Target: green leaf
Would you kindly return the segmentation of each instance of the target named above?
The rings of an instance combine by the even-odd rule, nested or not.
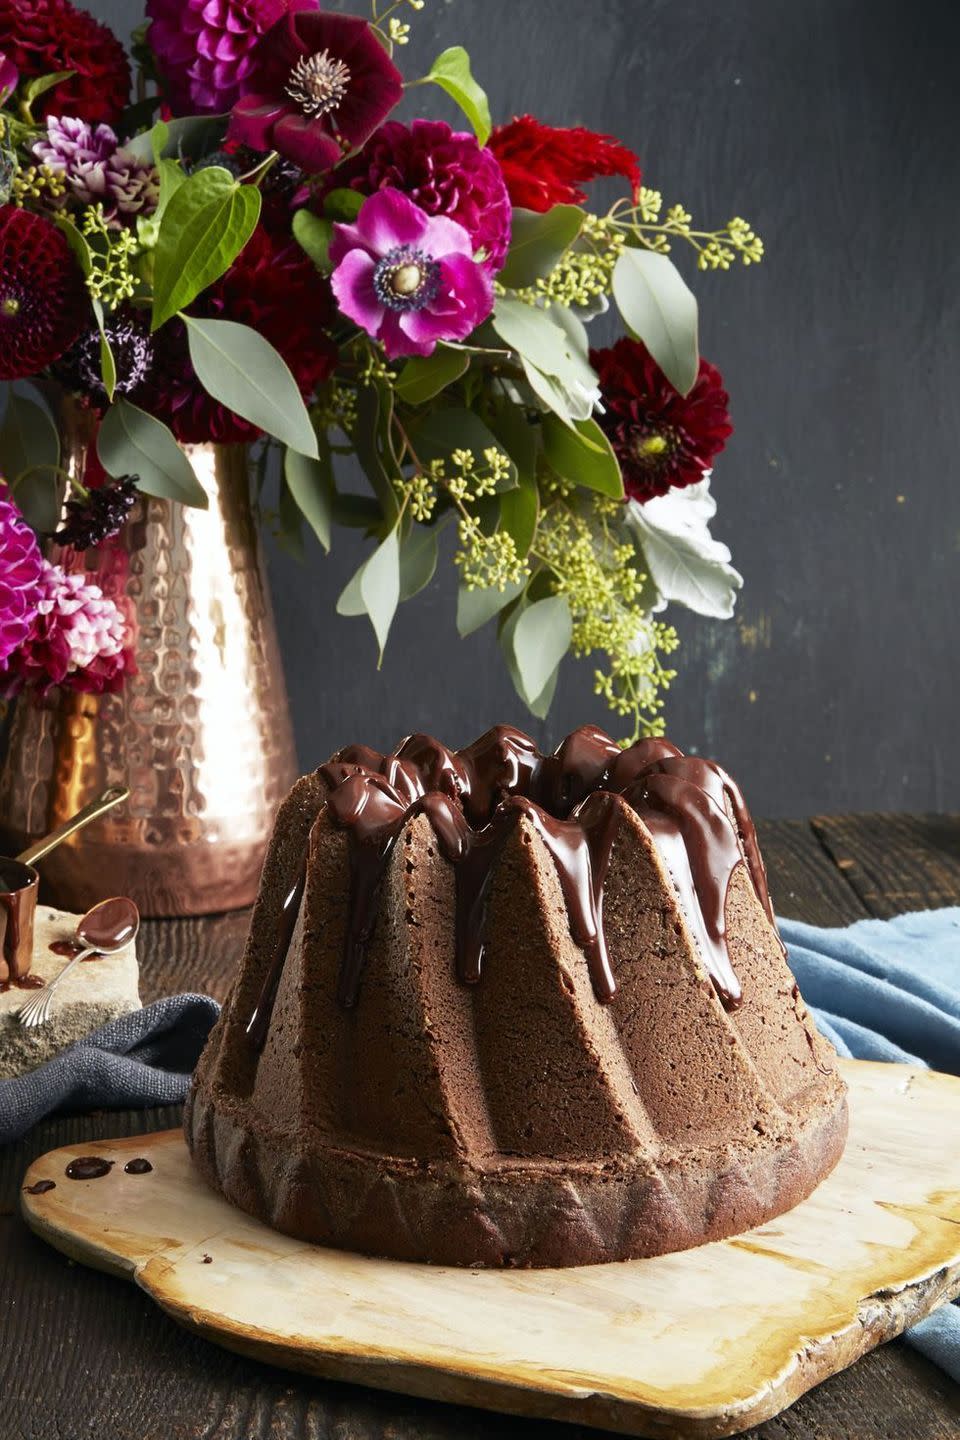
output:
[[[521,472],[518,488],[505,493],[501,498],[501,528],[513,538],[519,557],[524,558],[529,552],[534,539],[539,521],[540,507],[539,490],[535,476]]]
[[[300,246],[321,272],[329,272],[331,268],[329,249],[333,233],[333,222],[306,209],[300,209],[295,213],[292,224],[293,233]]]
[[[58,72],[45,74],[34,78],[25,86],[23,93],[23,102],[29,111],[34,101],[55,87],[65,82],[76,74],[76,70],[66,70]]]
[[[124,398],[120,398],[106,413],[99,428],[97,446],[99,457],[108,474],[115,477],[131,474],[137,476],[137,488],[143,493],[203,509],[209,506],[208,496],[199,482],[186,455],[167,426]]]
[[[349,528],[363,529],[373,533],[379,529],[384,519],[382,509],[376,500],[368,496],[349,493],[337,493],[334,500],[333,511],[333,523]]]
[[[100,356],[101,376],[108,399],[112,402],[115,394],[117,379],[116,363],[109,340],[105,331],[102,305],[98,301],[93,304],[100,332]]]
[[[509,585],[501,592],[497,587],[470,590],[461,584],[458,593],[457,622],[459,634],[465,638],[483,627],[519,598],[525,587],[524,580]]]
[[[156,158],[189,159],[194,161],[207,157],[222,148],[230,115],[224,115],[189,116],[172,119],[166,123],[166,135],[156,146],[155,152],[153,145],[140,156],[145,159]],[[146,138],[140,136],[130,144],[135,147]],[[158,126],[149,134],[158,135]]]
[[[332,190],[324,198],[324,213],[326,217],[332,220],[344,223],[352,223],[357,217],[364,204],[367,197],[355,190],[345,187]]]
[[[230,321],[200,319],[185,315],[188,332],[190,357],[199,380],[208,394],[232,411],[288,446],[313,459],[319,458],[316,435],[298,387],[284,360],[267,340],[249,327]]]
[[[579,236],[584,222],[584,212],[578,207],[570,205],[558,205],[544,214],[521,209],[514,209],[512,240],[508,258],[498,277],[499,282],[509,288],[521,289],[534,285],[538,279],[547,277],[555,268],[563,255]]]
[[[577,485],[617,499],[623,498],[624,490],[620,467],[609,440],[595,420],[579,421],[568,427],[553,415],[547,415],[543,421],[544,448],[546,459],[559,476]]]
[[[619,259],[614,274],[614,296],[623,319],[631,332],[645,344],[660,368],[679,393],[687,395],[695,384],[699,369],[698,310],[696,299],[669,258],[644,249],[627,249]]]
[[[499,639],[509,673],[518,694],[531,712],[539,719],[545,719],[552,705],[558,681],[560,667],[559,663],[539,694],[531,700],[527,694],[514,651],[515,636],[520,622],[529,607],[522,600],[507,617],[501,628]]]
[[[574,421],[570,411],[569,399],[566,392],[556,379],[543,373],[526,359],[521,357],[522,366],[528,383],[536,396],[546,409],[562,420],[564,424],[573,427]]]
[[[397,393],[405,402],[414,405],[426,403],[460,379],[468,370],[470,363],[470,352],[439,345],[432,356],[411,358],[405,365],[394,386]]]
[[[280,530],[277,538],[281,548],[299,562],[303,562],[305,558],[305,550],[302,529],[302,512],[287,483],[284,479],[280,484],[279,507]]]
[[[521,682],[521,693],[528,704],[536,703],[542,695],[569,649],[573,632],[573,623],[568,601],[564,596],[553,596],[524,608],[513,628],[511,648]]]
[[[156,330],[193,301],[197,295],[225,273],[249,240],[260,216],[261,198],[258,187],[239,184],[227,170],[214,166],[195,172],[172,194],[162,219],[154,257],[152,330]]]
[[[284,472],[287,487],[291,496],[325,550],[329,553],[331,548],[334,503],[336,494],[329,443],[323,435],[318,445],[320,459],[314,459],[289,448],[285,451]]]
[[[57,429],[47,410],[34,400],[11,389],[0,434],[0,454],[2,473],[13,489],[29,470],[56,468],[60,463],[60,444]]]
[[[567,384],[594,387],[597,382],[596,374],[591,367],[586,349],[581,350],[570,333],[552,320],[548,312],[509,297],[503,297],[498,300],[492,321],[496,332],[518,355],[545,375],[555,377]]]
[[[358,459],[370,484],[384,517],[391,521],[399,514],[399,502],[393,481],[401,472],[393,447],[392,422],[395,397],[389,385],[382,382],[363,387],[358,395],[355,446]]]
[[[400,574],[400,602],[410,600],[426,588],[434,578],[439,558],[439,538],[437,529],[417,525],[401,543],[399,560]]]
[[[473,77],[469,55],[463,47],[457,46],[445,50],[435,61],[426,79],[440,86],[461,108],[469,121],[481,145],[486,146],[492,132],[492,121],[488,97]]]
[[[400,601],[401,588],[400,567],[400,551],[398,529],[395,525],[379,547],[361,567],[342,593],[336,609],[341,615],[354,616],[365,613],[369,616],[378,640],[380,662],[383,657],[390,629]]]
[[[502,450],[496,436],[474,412],[461,408],[434,410],[421,418],[411,428],[414,445],[419,459],[425,463],[437,459],[449,460],[456,449],[468,449],[472,451],[478,468],[484,465],[483,455],[485,450],[492,447]],[[497,487],[498,493],[515,488],[518,482],[517,468],[511,457],[509,472]]]
[[[172,198],[187,181],[187,176],[177,161],[170,159],[161,159],[157,165],[159,180],[159,198],[156,212],[152,218],[158,223],[162,220]]]

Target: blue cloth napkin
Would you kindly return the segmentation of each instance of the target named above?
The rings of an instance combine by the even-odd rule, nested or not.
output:
[[[921,1065],[960,1076],[960,907],[908,914],[889,921],[865,920],[844,929],[820,929],[793,921],[780,921],[780,929],[789,951],[791,965],[806,1001],[815,1012],[819,1026],[845,1057]],[[904,1338],[934,1363],[960,1382],[960,1304],[945,1305],[911,1330]],[[960,1133],[945,1138],[945,1142],[960,1146]]]
[[[159,1107],[183,1102],[193,1070],[220,1009],[216,1002],[207,996],[182,995],[165,999],[109,1023],[69,1047],[37,1069],[14,1079],[0,1080],[0,1144],[17,1140],[49,1113],[62,1109]]]

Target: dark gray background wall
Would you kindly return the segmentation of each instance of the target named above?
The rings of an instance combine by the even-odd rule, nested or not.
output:
[[[401,63],[416,75],[449,43],[467,45],[499,119],[528,109],[544,120],[611,131],[639,151],[648,181],[707,220],[743,213],[766,238],[768,257],[761,268],[695,279],[703,304],[703,349],[727,377],[738,432],[717,468],[718,532],[731,546],[747,582],[737,620],[727,625],[678,617],[684,645],[668,711],[669,734],[683,746],[716,753],[738,774],[757,813],[777,815],[858,809],[960,809],[960,768],[956,756],[960,606],[960,400],[960,193],[957,158],[960,5],[943,0],[427,0]],[[462,744],[499,719],[522,724],[553,743],[579,722],[606,723],[607,713],[592,694],[590,666],[570,666],[547,726],[529,721],[505,677],[493,635],[457,640],[451,570],[401,614],[381,673],[365,623],[336,618],[334,600],[361,557],[357,539],[343,534],[329,560],[313,547],[303,569],[269,546],[270,571],[303,764],[311,767],[348,740],[385,744],[416,728]],[[122,32],[141,18],[132,0],[87,0],[92,9]],[[331,6],[365,14],[363,0]]]

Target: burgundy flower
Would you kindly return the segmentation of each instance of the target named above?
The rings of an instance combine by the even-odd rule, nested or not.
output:
[[[62,568],[43,559],[38,589],[37,617],[27,639],[10,658],[0,683],[8,696],[29,686],[41,695],[55,686],[97,694],[120,689],[128,666],[126,621],[114,601],[105,597],[98,585],[86,583],[85,573],[67,574]]]
[[[591,362],[598,373],[605,412],[597,417],[618,455],[628,496],[642,503],[675,488],[684,488],[702,481],[733,431],[728,411],[729,401],[720,372],[706,360],[701,360],[699,376],[690,394],[683,397],[668,381],[643,344],[625,337],[610,349],[591,352]]]
[[[641,172],[637,155],[612,138],[580,127],[564,129],[547,126],[530,116],[524,116],[494,130],[489,146],[499,162],[514,206],[544,213],[559,204],[581,204],[588,198],[582,186],[601,176],[621,175],[630,182],[635,196],[640,192]]]
[[[0,673],[9,656],[23,644],[30,632],[38,612],[40,579],[44,567],[36,537],[8,495],[6,488],[0,481]]]
[[[74,71],[70,78],[54,86],[34,102],[33,113],[38,119],[50,113],[72,115],[91,122],[116,123],[129,100],[131,72],[123,46],[111,30],[66,0],[0,0],[0,52],[28,79],[56,72]]]
[[[149,312],[125,304],[105,318],[104,329],[116,364],[117,376],[115,389],[118,394],[129,394],[143,385],[150,373],[153,360],[154,338],[150,332]],[[64,388],[84,397],[99,408],[105,408],[109,402],[102,378],[101,345],[101,330],[92,320],[73,345],[52,367],[54,376]]]
[[[482,251],[487,265],[496,273],[502,268],[510,245],[512,225],[512,207],[499,164],[490,149],[481,148],[473,135],[454,131],[444,121],[414,120],[410,126],[391,121],[381,127],[358,155],[340,165],[329,178],[328,188],[349,187],[367,196],[388,187],[408,195],[427,215],[446,215],[468,230],[476,251]]]
[[[365,202],[354,225],[335,224],[329,255],[335,268],[330,282],[342,312],[383,344],[388,358],[432,354],[441,340],[464,340],[493,310],[493,283],[489,271],[473,260],[473,240],[463,227],[443,216],[431,217],[400,192],[385,188]]]
[[[232,113],[228,137],[260,151],[276,150],[309,172],[318,173],[331,169],[347,152],[362,147],[402,97],[402,78],[368,23],[355,17],[302,11],[282,18],[266,35],[258,48],[255,87],[237,102]]]
[[[0,52],[0,103],[4,102],[13,92],[19,83],[19,72],[15,64],[4,53]]]
[[[209,289],[190,312],[204,317],[226,319],[249,325],[263,335],[283,356],[305,398],[309,398],[321,382],[329,377],[337,361],[336,347],[325,331],[334,314],[329,285],[293,240],[281,241],[260,226],[225,276]],[[244,442],[256,439],[261,432],[208,395],[199,384],[190,361],[184,324],[174,319],[152,336],[153,357],[145,383],[130,392],[131,400],[170,425],[181,443]]]
[[[163,86],[164,97],[174,116],[226,113],[251,84],[256,72],[255,50],[263,35],[283,16],[294,11],[317,9],[318,0],[147,0],[146,13],[151,23],[147,36]]]
[[[89,318],[89,300],[82,274],[64,235],[51,220],[12,205],[0,206],[0,381],[31,377],[62,355],[78,336]]]

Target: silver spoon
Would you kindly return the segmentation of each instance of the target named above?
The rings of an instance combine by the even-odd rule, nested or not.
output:
[[[123,785],[109,788],[63,825],[46,837],[36,842],[16,857],[23,864],[31,865],[43,858],[77,831],[129,797],[129,789]]]
[[[92,954],[108,955],[117,953],[131,943],[137,935],[140,922],[139,912],[134,902],[126,897],[115,897],[103,901],[91,908],[78,922],[75,933],[76,939],[82,948],[51,983],[34,994],[16,1013],[17,1023],[26,1028],[40,1027],[49,1020],[53,997],[57,987],[75,966]]]

